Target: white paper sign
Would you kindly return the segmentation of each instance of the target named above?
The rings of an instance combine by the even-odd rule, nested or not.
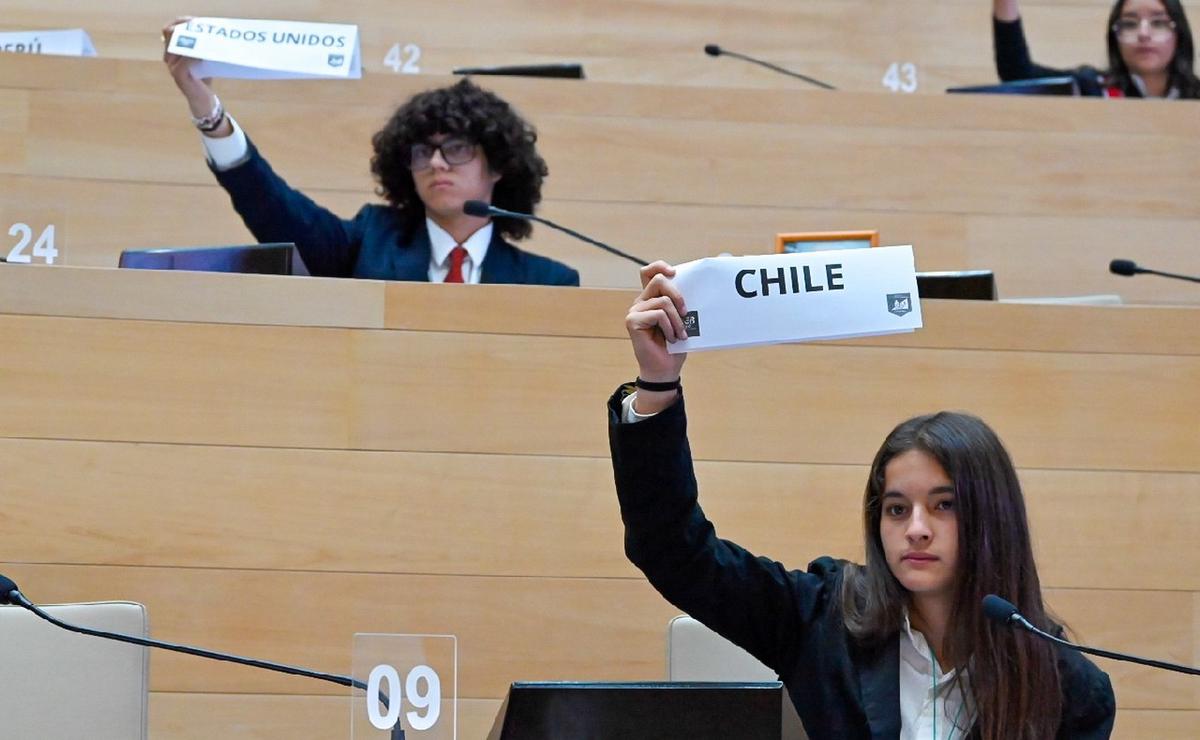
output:
[[[53,30],[10,32],[0,32],[0,52],[71,56],[83,56],[92,57],[96,56],[96,50],[87,32],[82,29],[71,29],[67,30]]]
[[[358,27],[354,25],[206,17],[192,19],[175,27],[168,49],[172,53],[201,60],[191,71],[196,78],[214,77],[251,79],[337,78],[354,79],[361,78],[361,59]]]
[[[684,319],[689,337],[668,345],[671,353],[768,344],[910,332],[922,326],[912,246],[751,256],[707,258],[679,265],[673,282],[682,294],[688,312]]]

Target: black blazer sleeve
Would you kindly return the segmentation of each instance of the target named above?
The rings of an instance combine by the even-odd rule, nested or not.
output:
[[[292,187],[274,171],[252,143],[248,141],[248,157],[241,164],[224,171],[213,170],[216,179],[229,195],[235,209],[256,239],[261,242],[294,242],[311,274],[315,276],[350,277],[362,242],[362,223],[366,208],[354,221],[343,220]]]
[[[993,17],[993,35],[995,60],[998,76],[1004,82],[1057,76],[1072,75],[1072,71],[1049,68],[1034,63],[1030,55],[1020,18],[1010,22],[999,20]]]
[[[609,400],[610,444],[621,514],[625,529],[626,556],[645,574],[653,586],[673,604],[740,646],[783,676],[791,673],[808,625],[825,614],[836,595],[835,579],[823,571],[837,568],[828,557],[814,562],[809,572],[790,571],[776,561],[758,557],[730,541],[720,539],[698,503],[696,482],[686,432],[686,420],[683,400],[650,419],[631,424],[620,423],[622,389]]]

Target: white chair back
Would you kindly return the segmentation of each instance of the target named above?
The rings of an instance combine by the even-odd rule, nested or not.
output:
[[[729,641],[690,616],[682,615],[669,621],[667,639],[667,679],[671,681],[778,681],[778,675],[742,648]],[[785,692],[782,715],[782,739],[787,740],[803,740],[807,738],[794,707]]]
[[[47,740],[146,740],[148,733],[148,649],[62,630],[18,606],[0,606],[0,715],[3,719],[3,736]],[[98,602],[40,606],[47,612],[65,622],[96,629],[148,636],[148,617],[144,605],[130,602]]]

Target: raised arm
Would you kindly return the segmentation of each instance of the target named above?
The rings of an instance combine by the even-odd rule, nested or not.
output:
[[[832,573],[796,573],[769,559],[759,558],[734,543],[720,539],[701,508],[686,432],[684,405],[681,391],[651,392],[639,389],[630,409],[627,387],[618,390],[610,401],[610,444],[616,485],[625,531],[625,549],[628,557],[666,599],[743,648],[780,673],[788,672],[805,633],[804,625],[825,612],[834,591]],[[643,290],[625,319],[642,380],[668,382],[678,379],[685,355],[669,355],[666,345],[683,336],[684,301],[668,279],[675,271],[661,262],[643,269]]]
[[[993,34],[995,62],[998,76],[1004,82],[1068,75],[1070,71],[1045,67],[1033,62],[1026,41],[1017,0],[993,0]]]
[[[180,17],[163,27],[164,61],[170,75],[186,101],[194,123],[200,132],[210,167],[220,185],[229,193],[233,206],[258,242],[295,242],[311,274],[321,276],[348,277],[352,275],[360,240],[358,222],[344,220],[317,204],[277,175],[248,139],[217,97],[209,79],[197,79],[193,73],[194,59],[166,52],[175,27],[188,21],[190,17]]]
[[[233,134],[233,127],[228,116],[219,115],[218,106],[218,99],[212,88],[210,79],[197,79],[192,74],[191,68],[196,60],[170,53],[166,49],[176,26],[187,22],[191,18],[186,16],[177,18],[163,27],[162,38],[164,45],[163,59],[174,82],[186,100],[192,118],[197,121],[211,120],[218,124],[210,131],[203,131],[204,135],[213,138],[224,138]]]

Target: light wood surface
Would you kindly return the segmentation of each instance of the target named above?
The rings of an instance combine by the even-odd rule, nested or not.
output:
[[[232,740],[272,740],[281,736],[302,740],[322,740],[346,735],[348,703],[345,699],[324,696],[232,695],[224,694],[208,695],[153,692],[150,698],[151,737],[169,737],[178,740],[205,740],[218,736]],[[1117,718],[1114,740],[1129,740],[1135,738],[1190,738],[1200,720],[1200,711],[1122,709]],[[491,727],[500,704],[499,700],[476,700],[460,703],[458,720],[461,738],[484,738]]]
[[[551,172],[541,213],[645,257],[678,262],[723,252],[770,251],[774,233],[793,230],[876,228],[886,243],[914,243],[921,270],[994,268],[1002,297],[1118,294],[1130,302],[1200,303],[1194,286],[1146,277],[1127,279],[1107,274],[1108,261],[1119,256],[1171,271],[1200,274],[1200,250],[1191,248],[1199,219],[1191,103],[1124,106],[1093,100],[1036,100],[810,92],[491,78],[484,80],[537,123]],[[184,107],[158,62],[10,57],[0,67],[0,167],[0,222],[55,226],[64,264],[112,266],[123,248],[238,243],[251,239],[203,164],[197,136],[186,124]],[[421,89],[451,81],[443,77],[372,77],[359,82],[221,83],[222,97],[280,173],[345,218],[375,198],[367,166],[370,138],[396,102]],[[586,285],[630,288],[637,283],[633,266],[539,225],[527,247],[579,266]]]
[[[298,740],[325,740],[349,736],[351,704],[347,698],[329,696],[256,694],[211,694],[152,692],[150,699],[150,737],[155,738],[166,737],[175,740],[207,740],[218,737],[228,740],[277,740],[282,737]],[[501,704],[500,700],[465,699],[458,703],[458,738],[482,740],[487,737]],[[1169,715],[1165,712],[1148,711],[1138,714]]]
[[[736,60],[707,58],[701,50],[708,42],[760,57],[851,90],[883,91],[883,74],[893,61],[918,65],[917,92],[937,95],[949,85],[995,82],[989,4],[975,0],[936,2],[929,0],[882,4],[863,0],[692,2],[686,0],[614,1],[600,5],[577,0],[548,5],[528,2],[490,3],[478,0],[449,8],[370,0],[348,3],[255,1],[247,5],[208,6],[205,12],[247,17],[283,18],[360,24],[363,41],[363,66],[369,72],[393,74],[382,62],[392,44],[418,44],[422,50],[419,66],[424,73],[447,74],[455,67],[567,61],[583,62],[590,79],[697,86],[719,84],[789,89],[805,83]],[[87,27],[102,55],[155,60],[161,53],[158,29],[174,15],[199,10],[190,4],[127,0],[108,6],[83,8],[62,2],[40,3],[29,0],[7,0],[4,23],[10,28]],[[1103,65],[1107,0],[1022,2],[1031,47],[1037,60],[1051,66]],[[1194,16],[1198,6],[1188,1]]]
[[[610,488],[612,470],[607,458],[494,456],[453,453],[396,453],[0,439],[0,456],[23,462],[0,483],[12,532],[0,544],[0,560],[105,565],[186,567],[199,561],[216,568],[456,575],[637,578],[621,549],[620,518]],[[1022,469],[1044,584],[1054,587],[1200,590],[1200,550],[1191,542],[1200,524],[1200,475]],[[858,520],[866,466],[698,462],[697,473],[706,510],[725,536],[755,551],[798,566],[826,552],[861,560],[862,536]],[[73,536],[59,541],[45,537],[63,518],[73,523]],[[1151,541],[1173,557],[1163,560],[1158,550],[1139,545]],[[818,501],[823,515],[810,516]],[[455,511],[452,527],[444,519]]]
[[[0,361],[10,379],[0,391],[7,412],[0,421],[3,436],[289,447],[597,456],[605,453],[605,432],[595,408],[630,371],[624,340],[418,331],[383,331],[0,316],[0,339],[9,351]],[[892,421],[939,408],[967,408],[992,421],[1023,465],[1034,467],[1196,472],[1200,435],[1191,410],[1200,405],[1200,356],[934,350],[864,344],[788,346],[696,355],[687,375],[699,390],[689,398],[699,418],[721,421],[693,426],[693,445],[698,457],[764,461],[858,463],[867,458]],[[544,404],[547,390],[569,378],[568,398],[593,399],[592,403]],[[796,423],[822,407],[829,412],[819,425]],[[900,368],[895,383],[879,383],[880,368]],[[854,388],[831,406],[829,394],[834,388]],[[470,395],[447,394],[447,388],[471,388]],[[561,291],[567,316],[571,291]]]

